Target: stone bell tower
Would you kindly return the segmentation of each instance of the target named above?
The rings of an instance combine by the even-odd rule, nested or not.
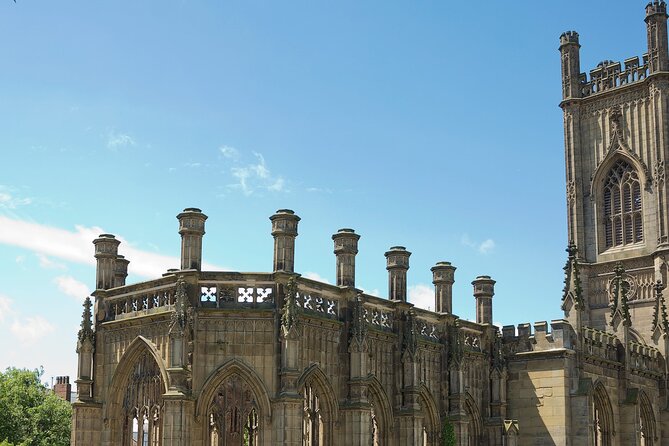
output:
[[[578,311],[579,322],[601,330],[617,330],[621,322],[614,292],[617,283],[625,283],[624,299],[632,312],[632,326],[647,342],[656,329],[651,322],[656,300],[655,284],[658,280],[666,284],[669,255],[667,187],[665,179],[665,167],[669,153],[668,101],[669,87],[669,60],[666,5],[664,1],[653,1],[646,6],[645,17],[648,44],[647,53],[640,57],[630,57],[621,62],[605,59],[587,73],[580,71],[580,38],[578,33],[569,30],[560,36],[560,50],[562,71],[562,101],[560,105],[564,114],[564,126],[568,235],[571,246],[563,308],[568,318],[574,323]],[[622,268],[615,273],[618,262]]]

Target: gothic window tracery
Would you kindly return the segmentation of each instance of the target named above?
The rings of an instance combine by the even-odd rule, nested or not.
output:
[[[612,417],[609,400],[606,391],[602,385],[598,384],[593,393],[592,418],[592,434],[595,446],[611,446],[612,422]]]
[[[218,387],[209,410],[209,446],[257,446],[259,435],[259,419],[257,405],[253,391],[240,377],[235,375],[228,378]]]
[[[303,446],[324,446],[323,418],[320,403],[320,397],[314,388],[310,385],[305,385],[303,396],[304,403],[303,422]]]
[[[652,405],[644,393],[640,396],[639,413],[639,446],[653,446],[655,437],[655,422]]]
[[[160,434],[162,421],[161,416],[163,404],[162,405],[163,382],[159,367],[151,355],[144,352],[137,362],[128,380],[128,384],[123,402],[124,423],[123,446],[160,446],[161,442]]]
[[[371,413],[370,417],[371,417],[371,429],[370,446],[380,446],[380,435],[378,421],[373,405],[372,406]]]
[[[604,183],[602,198],[603,202],[604,228],[604,240],[606,249],[643,242],[643,226],[642,207],[641,184],[636,171],[626,160],[618,160],[610,170]]]

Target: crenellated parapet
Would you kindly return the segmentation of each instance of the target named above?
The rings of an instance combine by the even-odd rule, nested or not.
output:
[[[664,360],[659,350],[651,346],[631,341],[627,349],[629,357],[627,359],[630,364],[630,369],[632,373],[641,376],[654,379],[662,379],[665,375],[665,369]]]
[[[516,326],[510,325],[502,327],[502,344],[505,354],[512,355],[519,353],[538,352],[555,350],[560,349],[574,349],[575,337],[574,331],[570,324],[565,320],[560,319],[551,321],[549,331],[549,324],[545,321],[535,322],[533,328],[530,323],[521,323]]]
[[[657,72],[665,72],[669,70],[669,53],[667,43],[667,22],[666,3],[662,1],[652,1],[646,7],[646,15],[648,51],[641,59],[637,56],[626,59],[622,62],[607,60],[601,62],[587,74],[580,71],[580,49],[579,34],[574,31],[568,31],[562,34],[559,39],[560,43],[559,49],[562,57],[562,73],[563,95],[564,100],[583,98],[620,88],[642,81]]]

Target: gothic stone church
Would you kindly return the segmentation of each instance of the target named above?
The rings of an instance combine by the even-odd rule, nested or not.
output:
[[[669,58],[665,1],[654,1],[646,6],[648,53],[619,62],[604,61],[586,75],[580,71],[578,33],[568,31],[560,37],[568,214],[569,249],[562,305],[564,319],[497,328],[491,324],[495,280],[483,275],[472,281],[477,322],[464,321],[451,313],[455,266],[441,261],[432,268],[435,291],[434,312],[416,308],[406,300],[410,252],[398,245],[387,250],[388,298],[375,297],[356,290],[355,263],[359,234],[344,228],[332,235],[336,265],[336,286],[304,278],[293,270],[299,217],[287,209],[270,216],[274,248],[273,272],[257,273],[201,271],[201,255],[206,216],[192,207],[177,215],[181,240],[181,267],[153,280],[126,286],[128,260],[118,254],[119,240],[107,233],[94,240],[97,271],[94,309],[87,298],[78,340],[78,401],[74,404],[73,445],[174,446],[311,445],[436,445],[453,432],[459,445],[538,445],[657,446],[669,444],[667,373],[669,317],[665,299],[669,256],[669,196],[665,163],[669,155]]]

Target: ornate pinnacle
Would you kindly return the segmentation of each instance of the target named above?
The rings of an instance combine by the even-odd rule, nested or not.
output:
[[[623,277],[625,270],[621,262],[617,262],[614,271],[615,275],[614,282],[614,290],[612,302],[610,303],[611,313],[611,325],[613,325],[613,319],[617,311],[619,311],[623,320],[623,324],[627,326],[631,326],[631,316],[629,311],[628,296],[627,297],[630,285]]]
[[[497,370],[502,371],[506,363],[502,343],[502,337],[496,332],[492,345],[492,368]]]
[[[297,282],[295,277],[291,277],[286,287],[285,300],[284,306],[282,312],[281,322],[284,335],[288,333],[297,323],[297,314],[299,310],[297,302],[297,296],[298,292],[297,287]]]
[[[403,339],[403,350],[407,353],[413,358],[417,350],[417,329],[415,317],[415,313],[413,310],[409,310],[406,314],[405,319],[405,323]]]
[[[666,303],[662,292],[665,287],[660,279],[658,280],[654,286],[655,291],[656,299],[653,315],[653,327],[660,327],[665,334],[669,334],[669,316],[668,318]]]
[[[352,333],[352,341],[355,340],[360,344],[363,343],[367,334],[367,326],[361,296],[361,294],[357,294],[353,307],[352,322],[351,335]]]
[[[188,312],[189,302],[187,292],[187,286],[185,281],[180,277],[177,282],[175,299],[174,310],[171,319],[169,333],[172,334],[178,334],[183,335],[185,331],[188,320]]]
[[[93,330],[92,323],[91,301],[90,297],[86,297],[86,298],[83,304],[84,310],[82,314],[82,320],[78,334],[78,346],[77,351],[78,353],[79,347],[85,340],[89,340],[90,342],[94,344],[94,340],[95,334]]]
[[[580,267],[577,256],[578,250],[573,241],[570,242],[566,250],[568,254],[568,259],[563,269],[565,272],[563,295],[563,302],[570,294],[572,295],[577,309],[581,309],[584,303],[583,301],[582,288],[580,276]]]
[[[464,355],[464,341],[462,333],[459,329],[457,320],[454,325],[448,327],[449,337],[449,350],[448,354],[449,358],[449,363],[450,367],[459,368]]]

